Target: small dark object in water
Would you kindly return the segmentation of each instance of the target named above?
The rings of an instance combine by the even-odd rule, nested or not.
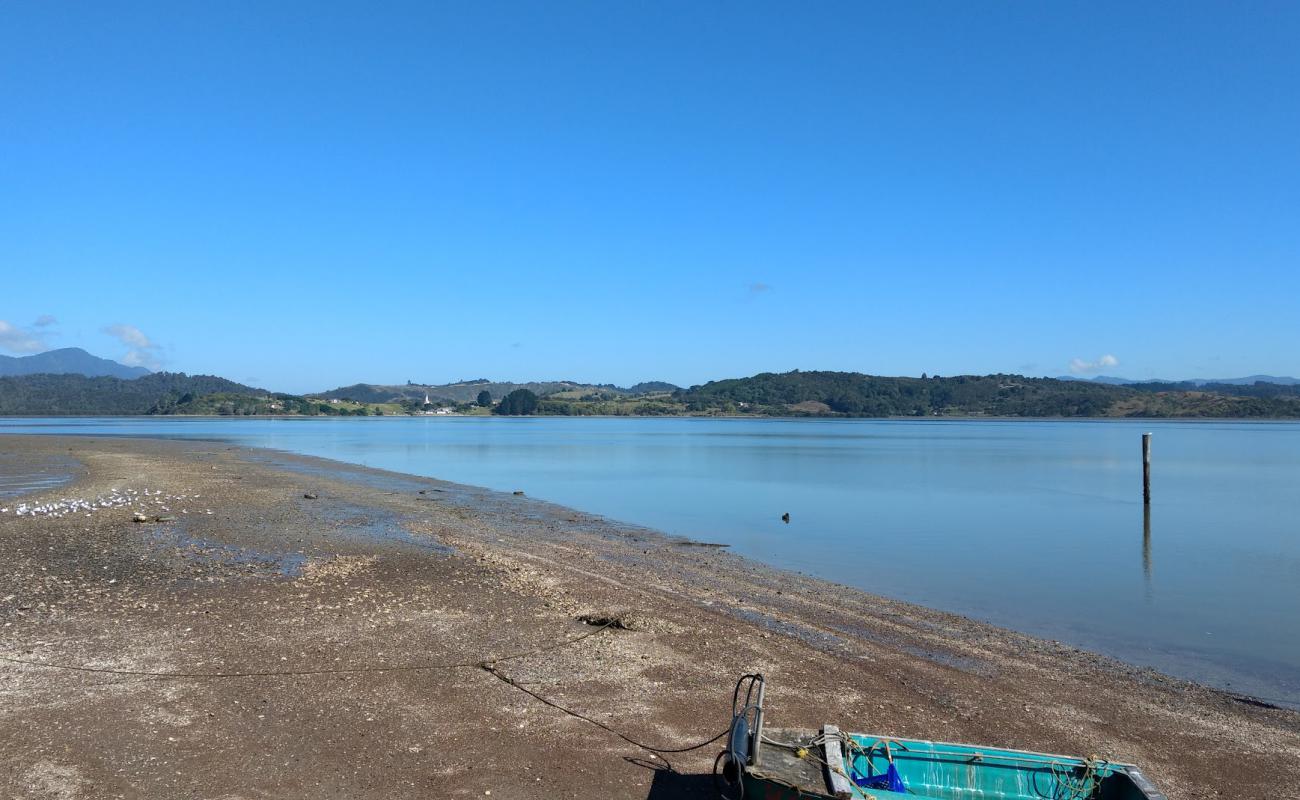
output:
[[[312,492],[308,492],[303,495],[304,499],[314,500],[318,498],[317,494]]]
[[[424,495],[422,494],[426,494],[426,490],[420,490],[419,489],[418,494]]]
[[[148,522],[149,518],[145,515],[141,513],[135,513],[132,518],[135,523],[141,523]]]
[[[782,514],[781,518],[783,522],[788,524],[790,521],[790,514],[787,512]]]
[[[722,548],[730,547],[730,544],[724,543],[700,542],[687,540],[687,541],[676,542],[679,546],[688,547],[699,547]]]
[[[520,490],[517,490],[512,493],[516,496],[522,496],[526,493]]]

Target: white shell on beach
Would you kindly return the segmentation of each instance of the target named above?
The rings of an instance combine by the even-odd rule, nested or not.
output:
[[[134,489],[125,489],[88,499],[78,498],[62,498],[58,500],[34,505],[24,502],[12,507],[0,507],[0,513],[8,513],[12,510],[18,516],[37,516],[59,518],[78,512],[84,512],[86,516],[91,516],[93,512],[135,504],[134,496],[142,494],[155,498],[153,502],[164,511],[170,511],[168,501],[185,499],[185,495],[167,495],[161,490],[151,492],[148,488],[138,491]]]

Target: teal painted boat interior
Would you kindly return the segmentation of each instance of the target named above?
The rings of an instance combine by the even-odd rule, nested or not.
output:
[[[1129,800],[1143,797],[1126,773],[1127,765],[1085,760],[1081,758],[925,741],[891,740],[888,756],[880,737],[853,735],[852,739],[867,755],[856,752],[845,755],[846,770],[850,775],[885,774],[890,756],[909,792],[902,794],[874,789],[859,789],[862,793],[882,799],[889,797],[926,797],[938,800],[966,800],[972,798],[1019,800],[1086,800]]]

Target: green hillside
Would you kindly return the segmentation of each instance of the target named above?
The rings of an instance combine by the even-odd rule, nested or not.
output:
[[[91,377],[75,374],[40,374],[0,377],[0,415],[125,415],[146,414],[170,397],[199,396],[217,393],[266,395],[265,391],[213,376],[159,372],[132,379],[103,376]]]
[[[1300,418],[1300,394],[1242,387],[1212,392],[1201,386],[1194,391],[1180,385],[1148,385],[1141,387],[1007,375],[908,378],[868,376],[860,373],[795,371],[781,374],[765,373],[747,378],[714,381],[672,394],[688,413],[884,417],[971,416],[1028,417],[1108,417],[1124,416]]]
[[[506,413],[566,416],[607,415],[611,416],[716,415],[862,417],[1046,417],[1300,418],[1300,386],[1265,384],[1152,384],[1126,385],[1005,375],[938,377],[883,377],[845,372],[791,372],[715,381],[685,389],[636,394],[617,387],[558,382],[513,383],[478,381],[438,386],[411,385],[392,388],[360,383],[314,397],[275,393],[212,376],[189,376],[182,373],[152,373],[136,379],[49,374],[0,377],[0,416],[177,415],[364,415],[429,413],[423,397],[463,414],[491,414],[491,406],[474,403],[480,392],[488,392],[494,402],[527,391],[537,401]]]
[[[359,383],[310,395],[327,399],[343,399],[369,403],[400,403],[404,401],[422,401],[426,394],[434,404],[451,405],[474,402],[481,391],[488,391],[495,401],[519,389],[525,389],[541,397],[561,395],[566,399],[577,399],[584,396],[605,396],[610,398],[618,396],[647,394],[653,392],[670,391],[679,387],[661,382],[639,384],[631,389],[625,389],[609,384],[589,384],[567,381],[543,381],[523,382],[491,381],[485,378],[448,384],[431,384],[409,383],[401,385],[387,385]]]
[[[73,374],[42,374],[0,377],[0,416],[103,416],[199,414],[216,415],[289,414],[306,415],[360,415],[382,413],[385,408],[359,406],[355,404],[319,402],[296,396],[269,392],[214,376],[191,376],[181,373],[151,373],[139,378],[91,377]]]

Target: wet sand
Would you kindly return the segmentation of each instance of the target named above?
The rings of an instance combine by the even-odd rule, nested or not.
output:
[[[1172,798],[1300,798],[1300,716],[1061,645],[770,568],[733,555],[517,495],[215,442],[0,436],[3,469],[32,474],[70,456],[77,474],[72,483],[0,504],[0,657],[102,671],[78,671],[0,660],[0,798],[382,798],[688,798],[713,796],[709,772],[718,744],[681,754],[656,754],[629,741],[669,750],[705,741],[726,727],[732,684],[742,672],[768,675],[768,721],[783,727],[816,727],[830,721],[854,730],[1103,757],[1137,763]],[[102,498],[110,507],[64,514],[16,515],[16,503]]]

